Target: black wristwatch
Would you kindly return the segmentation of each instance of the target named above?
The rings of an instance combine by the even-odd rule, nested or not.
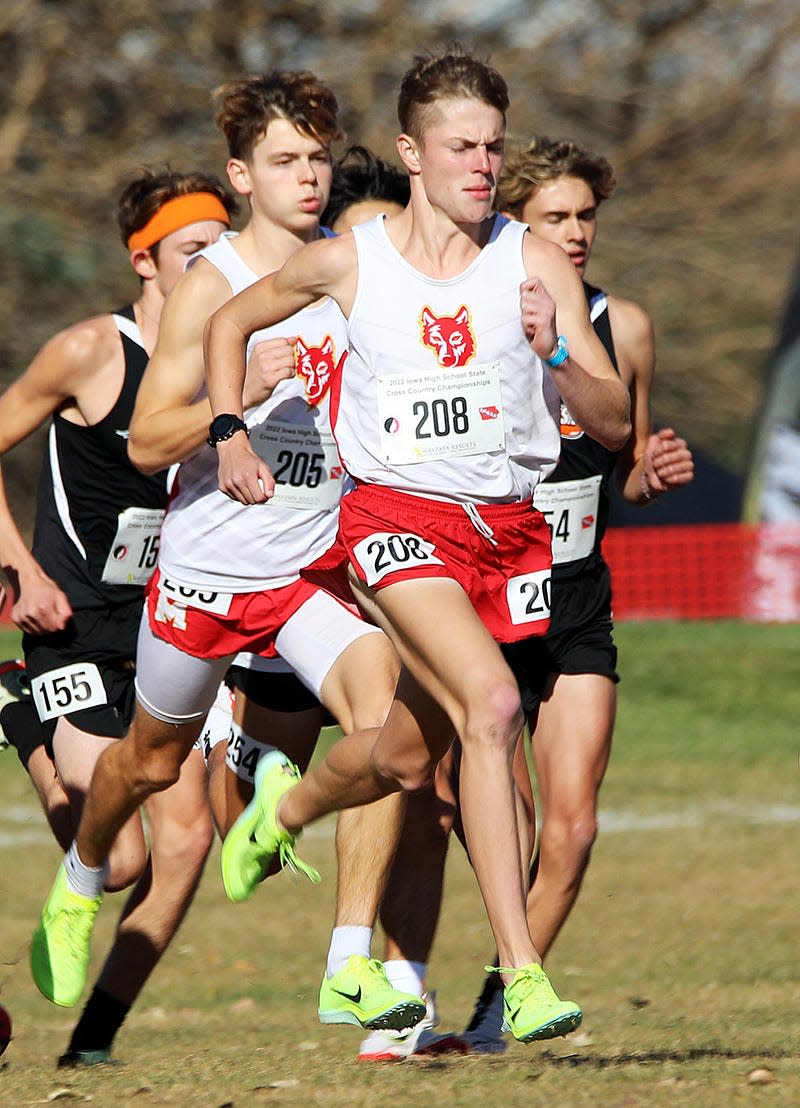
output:
[[[209,425],[209,435],[207,439],[208,445],[215,448],[219,442],[226,441],[239,431],[244,431],[249,438],[249,432],[245,422],[239,417],[233,414],[225,413],[215,417]]]

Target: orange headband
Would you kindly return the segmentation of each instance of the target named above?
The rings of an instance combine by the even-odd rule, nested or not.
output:
[[[207,220],[221,221],[230,227],[230,217],[223,203],[212,193],[201,192],[178,196],[166,202],[159,209],[144,226],[129,237],[127,244],[129,251],[148,249],[171,233],[196,222]]]

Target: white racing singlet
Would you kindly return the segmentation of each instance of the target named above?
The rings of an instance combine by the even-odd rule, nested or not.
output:
[[[382,217],[353,228],[358,256],[358,283],[348,327],[350,352],[342,375],[336,380],[333,407],[334,430],[344,464],[355,479],[424,496],[464,502],[510,502],[526,499],[554,467],[559,455],[559,397],[549,374],[526,340],[520,321],[519,286],[527,277],[522,256],[525,225],[497,215],[489,242],[462,275],[449,279],[432,279],[412,267],[389,240]]]
[[[334,543],[344,474],[330,427],[329,388],[347,348],[345,319],[334,301],[326,300],[305,309],[277,325],[253,334],[248,345],[247,356],[261,339],[290,335],[297,336],[297,373],[292,379],[280,382],[269,399],[245,413],[252,447],[268,463],[276,481],[276,494],[267,504],[247,506],[231,500],[217,488],[217,452],[205,444],[179,468],[161,533],[159,563],[163,575],[186,586],[236,593],[279,587],[296,580],[302,568],[323,554]],[[224,275],[234,295],[259,279],[233,249],[230,232],[200,253]]]

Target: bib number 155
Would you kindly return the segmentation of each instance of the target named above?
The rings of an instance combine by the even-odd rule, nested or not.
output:
[[[43,674],[31,681],[31,691],[40,720],[45,721],[85,708],[106,704],[107,698],[101,675],[95,663],[76,663]]]

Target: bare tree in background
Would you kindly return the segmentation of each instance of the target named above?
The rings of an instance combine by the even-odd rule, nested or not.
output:
[[[4,184],[0,206],[0,375],[6,384],[53,331],[93,311],[113,307],[130,294],[130,281],[112,217],[119,185],[143,164],[224,171],[224,149],[211,121],[211,89],[234,74],[275,67],[312,68],[336,87],[349,136],[392,158],[397,83],[413,56],[457,40],[493,61],[508,79],[512,94],[511,136],[569,135],[607,154],[617,172],[619,190],[605,211],[593,277],[646,305],[656,321],[659,355],[655,413],[729,466],[742,470],[768,356],[800,239],[793,221],[800,184],[800,158],[795,138],[800,116],[800,11],[795,0],[551,0],[532,4],[519,0],[414,0],[402,6],[387,0],[286,0],[192,3],[186,0],[6,0],[0,16],[0,163]]]

